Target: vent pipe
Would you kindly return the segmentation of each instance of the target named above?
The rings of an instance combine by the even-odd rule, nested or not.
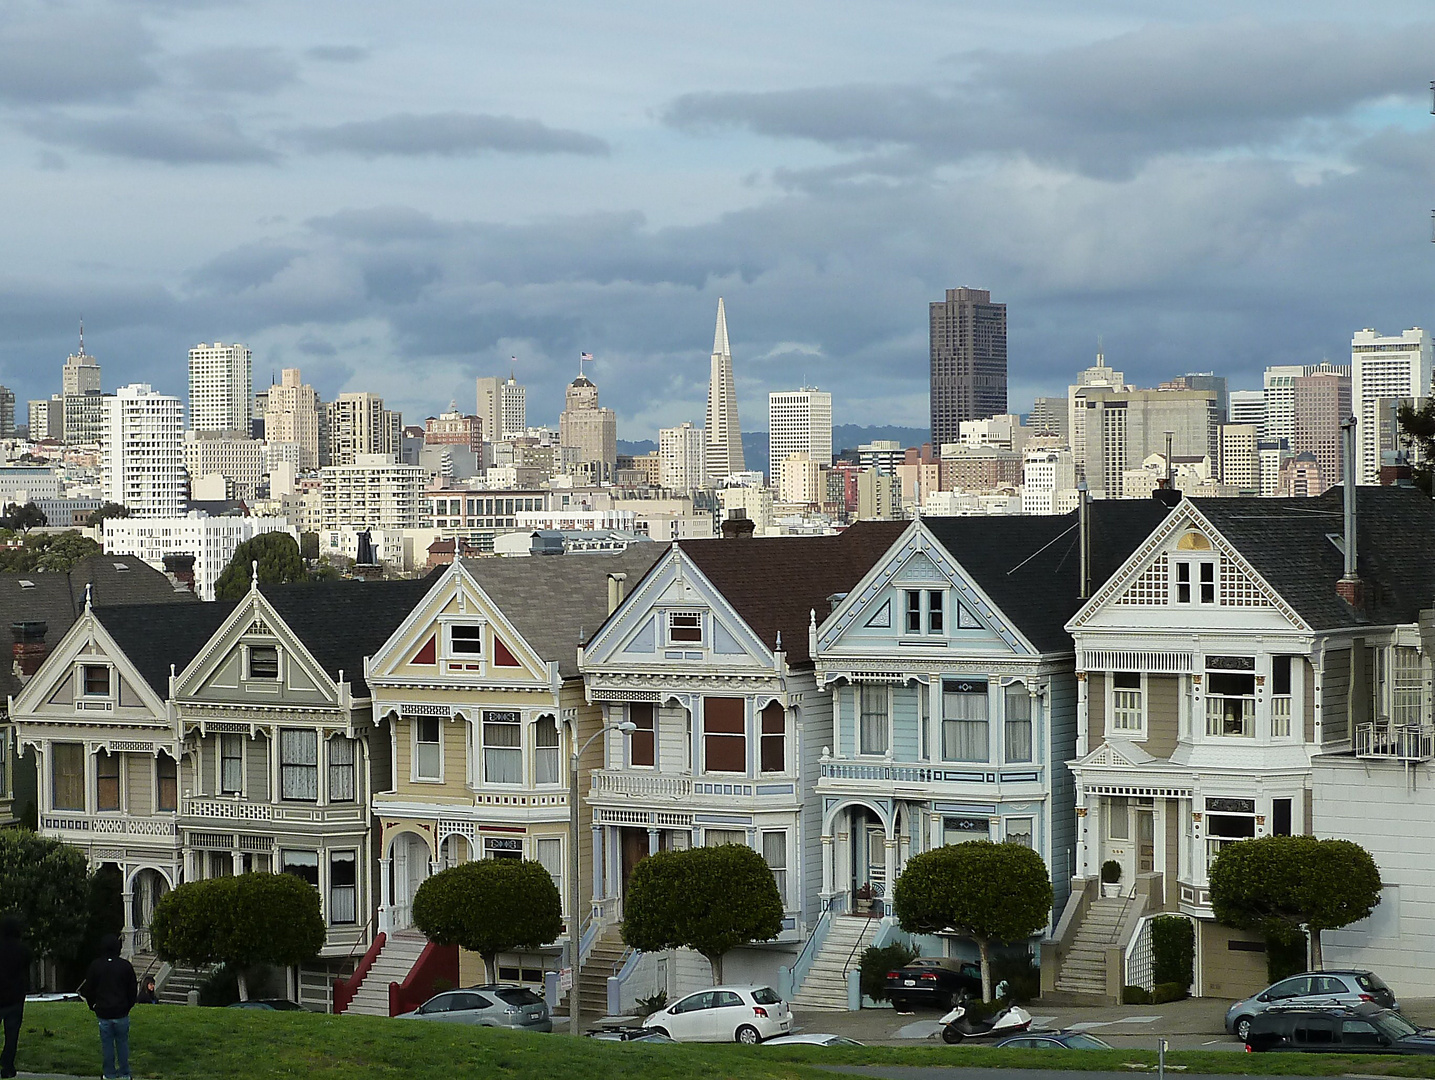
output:
[[[1078,502],[1078,522],[1080,553],[1080,578],[1079,599],[1084,601],[1090,597],[1090,565],[1091,557],[1089,527],[1088,486],[1084,477],[1077,482]]]
[[[1364,586],[1358,575],[1358,536],[1356,474],[1356,419],[1352,416],[1342,422],[1343,502],[1343,539],[1344,573],[1337,585],[1337,592],[1357,613],[1364,608]]]

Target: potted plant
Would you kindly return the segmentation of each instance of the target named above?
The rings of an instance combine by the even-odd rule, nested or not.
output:
[[[870,883],[864,883],[854,893],[858,913],[865,914],[870,913],[874,896]]]
[[[1119,862],[1113,859],[1103,863],[1100,875],[1102,896],[1108,898],[1115,898],[1121,896],[1121,888],[1122,868]]]

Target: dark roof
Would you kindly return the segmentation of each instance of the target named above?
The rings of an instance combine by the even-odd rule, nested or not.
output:
[[[220,601],[179,606],[171,604],[152,604],[94,608],[94,614],[141,675],[162,698],[168,698],[171,664],[176,672],[181,672],[213,636],[225,619],[236,606],[234,602]]]
[[[364,677],[364,659],[376,653],[430,589],[441,569],[419,579],[365,582],[356,580],[260,586],[260,591],[279,616],[331,678],[337,679],[341,670],[356,699],[370,696]]]
[[[78,561],[69,573],[32,572],[0,574],[0,633],[8,634],[9,625],[18,622],[46,622],[45,642],[53,648],[83,612],[87,585],[91,588],[93,605],[136,604],[156,604],[172,611],[176,604],[200,606],[193,592],[179,588],[162,572],[151,567],[136,556],[97,554]],[[18,693],[22,685],[14,676],[11,663],[0,663],[0,696]]]
[[[596,633],[608,617],[608,574],[626,573],[625,589],[629,594],[668,547],[662,543],[635,544],[623,551],[502,558],[462,559],[462,565],[544,661],[557,661],[562,677],[577,676],[577,649]]]
[[[1343,575],[1343,552],[1329,537],[1343,535],[1343,488],[1335,488],[1315,498],[1265,499],[1193,499],[1193,504],[1313,629],[1328,629],[1364,623],[1383,624],[1416,622],[1420,610],[1435,603],[1435,503],[1414,488],[1357,486],[1357,574],[1365,582],[1366,611],[1357,615],[1336,593],[1336,583]]]
[[[909,526],[905,521],[868,521],[856,523],[836,536],[740,538],[682,541],[679,545],[769,649],[775,647],[779,633],[790,667],[810,666],[808,630],[811,613],[816,610],[819,620],[830,611],[829,596],[851,590]]]
[[[1073,649],[1071,635],[1063,628],[1085,601],[1080,600],[1080,548],[1078,512],[1057,516],[980,516],[923,518],[925,525],[1012,624],[1041,652],[1064,652]],[[1089,504],[1091,549],[1091,590],[1093,595],[1163,520],[1169,509],[1156,499],[1094,500]]]

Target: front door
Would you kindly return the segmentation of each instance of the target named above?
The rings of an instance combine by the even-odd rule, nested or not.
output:
[[[1150,873],[1154,871],[1154,811],[1149,808],[1137,808],[1136,813],[1137,855],[1137,873]]]
[[[886,895],[885,831],[881,825],[873,825],[869,823],[865,830],[866,870],[867,881],[870,885],[875,903]]]
[[[649,837],[646,829],[624,828],[621,831],[621,875],[623,895],[626,896],[626,887],[633,870],[640,861],[649,855]]]

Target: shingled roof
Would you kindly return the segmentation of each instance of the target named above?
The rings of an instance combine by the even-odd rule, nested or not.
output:
[[[1314,630],[1360,625],[1416,622],[1420,610],[1435,604],[1435,504],[1415,488],[1357,486],[1357,573],[1365,584],[1366,608],[1357,614],[1336,592],[1336,583],[1343,575],[1343,550],[1335,543],[1343,534],[1343,489],[1337,487],[1316,498],[1266,499],[1192,499],[1192,503]]]
[[[544,661],[557,661],[562,677],[578,676],[577,649],[596,633],[608,617],[607,582],[610,573],[626,573],[626,590],[631,592],[643,575],[669,548],[663,543],[641,543],[617,553],[591,553],[505,558],[462,559],[462,565]]]
[[[168,697],[171,665],[176,672],[181,672],[207,643],[236,606],[234,602],[219,601],[184,605],[164,604],[144,604],[93,608],[95,616],[145,680],[163,699]]]
[[[854,524],[836,536],[753,538],[681,541],[678,545],[768,647],[775,647],[779,633],[790,668],[810,666],[808,627],[811,613],[816,610],[819,620],[830,611],[829,596],[850,591],[901,535],[909,524],[901,521],[865,521]]]
[[[1080,598],[1080,548],[1078,512],[1057,516],[980,516],[923,518],[925,526],[1016,628],[1041,652],[1066,652],[1074,648],[1070,634],[1063,628],[1084,602]],[[1091,586],[1093,593],[1117,570],[1164,518],[1169,509],[1156,499],[1098,500],[1090,502]]]

